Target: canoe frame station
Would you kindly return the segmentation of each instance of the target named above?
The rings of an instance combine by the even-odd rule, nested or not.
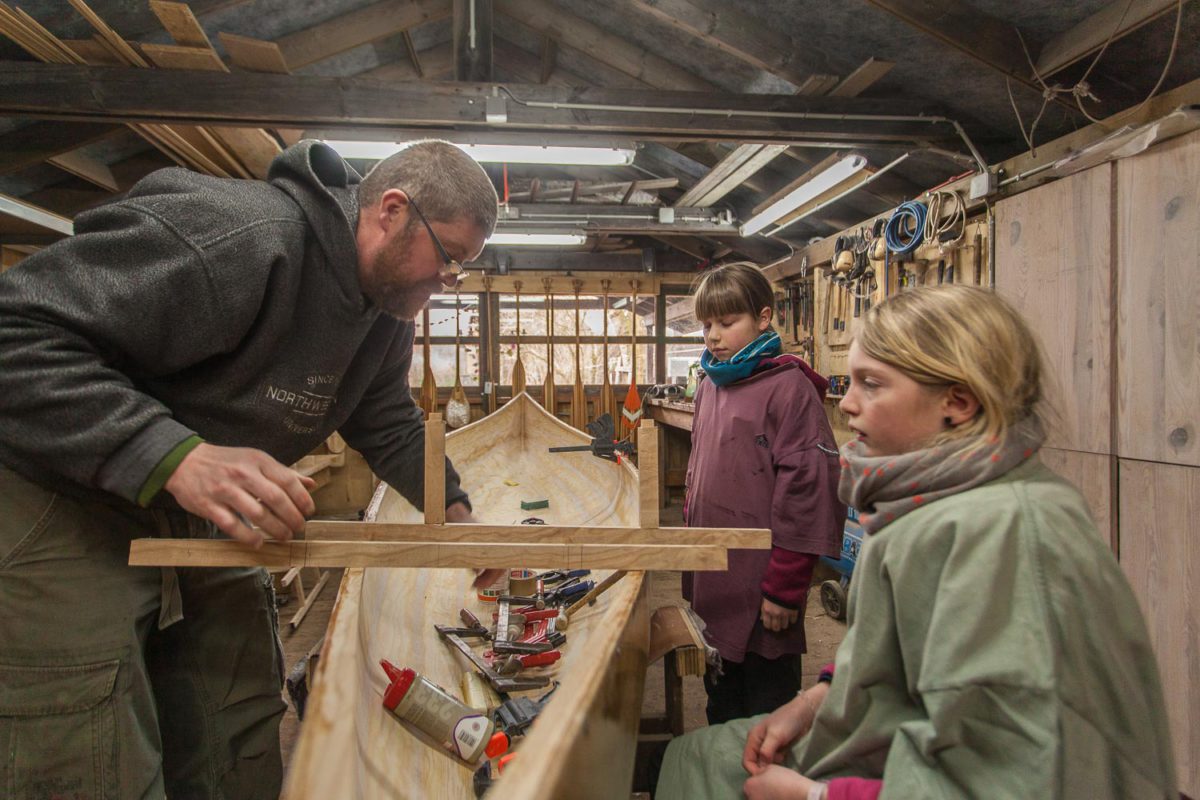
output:
[[[654,420],[642,420],[638,432],[638,527],[533,525],[447,524],[445,513],[445,422],[441,413],[431,413],[425,423],[424,524],[324,521],[312,521],[305,525],[304,538],[286,542],[267,541],[259,550],[237,541],[157,538],[136,539],[130,544],[130,566],[214,567],[251,566],[295,568],[322,567],[488,568],[503,564],[553,564],[565,569],[594,568],[644,570],[726,570],[728,548],[770,549],[770,530],[659,527],[658,438]]]

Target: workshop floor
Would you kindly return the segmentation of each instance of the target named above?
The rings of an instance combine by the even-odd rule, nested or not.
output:
[[[285,664],[289,669],[323,637],[341,578],[341,570],[333,570],[328,583],[297,630],[292,631],[286,623],[294,611],[294,601],[280,608]],[[804,687],[813,683],[821,666],[831,660],[844,635],[845,625],[824,615],[815,588],[810,595],[805,618],[809,652],[803,659]],[[649,598],[651,610],[667,605],[684,605],[681,593],[681,572],[657,572],[650,575]],[[705,695],[701,677],[686,677],[684,681],[684,720],[686,731],[704,726]],[[665,710],[662,660],[649,667],[643,704],[643,715],[661,715]],[[289,763],[299,732],[299,719],[290,707],[281,725],[281,745],[285,767]],[[682,525],[681,506],[674,504],[663,510],[662,525]]]

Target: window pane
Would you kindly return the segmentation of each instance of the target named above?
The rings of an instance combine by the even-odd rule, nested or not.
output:
[[[677,383],[686,381],[690,364],[699,362],[704,347],[701,343],[694,344],[668,344],[666,349],[667,369],[667,381]]]
[[[540,386],[544,381],[546,373],[546,345],[535,345],[523,343],[520,348],[521,359],[525,372],[527,386]],[[499,383],[504,386],[511,385],[512,371],[515,364],[517,348],[512,342],[499,345]],[[524,317],[521,322],[524,326]]]
[[[451,345],[431,345],[431,360],[435,383],[440,388],[449,388],[455,384],[455,347]],[[463,386],[478,386],[480,373],[479,362],[479,346],[475,344],[463,344],[461,348],[461,378]],[[419,390],[423,382],[424,368],[423,347],[419,343],[414,347],[412,363],[409,374],[410,386],[415,390]]]
[[[693,302],[694,298],[688,295],[667,295],[666,300],[666,336],[702,336],[702,325],[694,316]]]
[[[610,382],[614,387],[623,386],[628,386],[630,380],[631,362],[631,346],[627,343],[614,345],[610,343]],[[655,374],[653,361],[654,351],[654,345],[642,344],[637,347],[637,383],[642,384],[651,383]]]
[[[459,296],[459,308],[456,314],[455,294],[434,294],[429,301],[430,331],[431,337],[455,337],[455,321],[458,321],[459,333],[460,337],[478,337],[480,329],[480,304],[478,295],[465,293]],[[423,336],[424,325],[422,316],[416,320],[416,339],[419,344]]]

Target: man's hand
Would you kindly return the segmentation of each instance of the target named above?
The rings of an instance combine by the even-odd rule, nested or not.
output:
[[[828,683],[819,683],[772,713],[750,730],[743,755],[743,766],[750,775],[756,776],[784,760],[784,751],[791,746],[810,729],[817,710],[828,692]]]
[[[747,800],[807,800],[809,793],[815,782],[788,768],[776,765],[771,765],[758,774],[747,779],[742,789]]]
[[[760,614],[764,628],[770,631],[784,631],[798,620],[798,611],[783,607],[763,597]]]
[[[446,507],[446,522],[451,523],[472,523],[476,522],[466,504],[458,502]],[[497,568],[476,570],[476,577],[472,584],[472,588],[479,589],[488,587],[504,574],[504,570]]]
[[[315,506],[308,492],[316,486],[314,481],[281,464],[265,453],[256,449],[224,447],[202,443],[188,453],[165,484],[165,489],[170,492],[184,509],[210,521],[230,537],[258,548],[264,541],[263,531],[275,540],[287,541],[303,529],[305,517],[315,512]],[[255,530],[248,525],[247,520],[263,530]]]

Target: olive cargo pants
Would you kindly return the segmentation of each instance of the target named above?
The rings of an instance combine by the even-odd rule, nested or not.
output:
[[[127,566],[130,540],[142,536],[206,534],[207,524],[185,514],[83,502],[41,488],[0,465],[0,797],[16,800],[139,798],[276,798],[283,778],[277,728],[285,706],[280,696],[283,674],[271,584],[264,570],[244,568],[162,570]]]

